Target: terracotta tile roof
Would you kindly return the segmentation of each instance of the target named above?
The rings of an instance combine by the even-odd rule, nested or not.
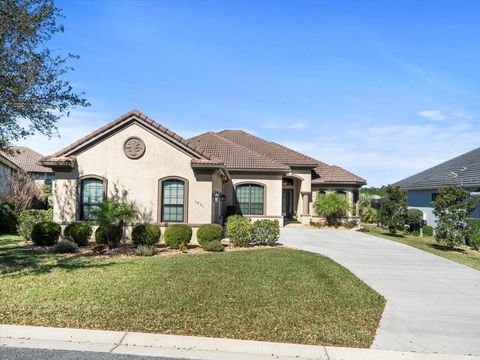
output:
[[[190,145],[196,144],[215,156],[223,160],[227,169],[237,168],[246,169],[268,169],[272,168],[281,170],[290,171],[292,166],[316,167],[312,170],[312,184],[351,184],[362,185],[367,183],[364,179],[342,168],[335,165],[329,165],[303,154],[276,143],[267,141],[240,130],[225,130],[217,133],[210,132],[200,135],[189,140]]]
[[[39,165],[39,162],[44,156],[35,151],[27,147],[21,146],[12,146],[13,153],[0,152],[0,156],[5,158],[16,165],[21,169],[27,172],[48,173],[52,173],[52,169]]]
[[[208,132],[189,139],[188,143],[193,147],[200,148],[216,157],[221,159],[228,170],[236,169],[247,170],[253,169],[278,170],[287,171],[291,169],[289,167],[275,160],[258,153],[246,147],[229,140],[213,132]]]
[[[295,151],[277,143],[264,140],[241,130],[223,130],[217,134],[236,143],[244,146],[258,153],[268,157],[288,166],[309,166],[314,167],[318,164],[313,159],[305,155]]]
[[[177,134],[170,130],[164,127],[140,112],[139,110],[134,109],[124,114],[111,122],[87,135],[75,142],[52,155],[45,158],[46,161],[51,161],[57,158],[63,158],[77,148],[103,134],[113,128],[134,117],[138,121],[152,127],[156,130],[166,135],[192,151],[201,159],[207,160],[203,163],[207,163],[210,159],[213,163],[217,163],[221,160],[216,159],[206,152],[199,148],[189,145],[187,141]]]
[[[366,180],[342,168],[335,165],[329,165],[319,162],[319,166],[313,170],[312,179],[312,184],[355,184],[362,185],[366,184]]]

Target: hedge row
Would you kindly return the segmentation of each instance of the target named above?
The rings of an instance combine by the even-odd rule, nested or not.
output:
[[[234,215],[227,218],[226,227],[226,234],[235,246],[243,247],[253,245],[273,245],[278,241],[280,232],[278,220],[267,220],[269,219],[258,220],[252,223],[250,219],[238,215]]]

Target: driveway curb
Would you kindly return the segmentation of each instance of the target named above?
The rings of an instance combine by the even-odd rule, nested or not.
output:
[[[255,360],[269,359],[288,360],[381,360],[385,359],[394,360],[480,360],[479,356],[450,355],[446,354],[429,354],[383,350],[347,348],[266,342],[258,341],[200,337],[112,331],[41,327],[9,325],[0,325],[0,347],[13,347],[64,350],[87,351],[146,356],[157,356],[206,360],[250,359]]]

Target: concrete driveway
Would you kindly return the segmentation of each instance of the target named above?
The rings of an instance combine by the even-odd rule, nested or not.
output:
[[[480,355],[480,271],[456,263],[412,247],[359,232],[344,230],[320,230],[305,228],[287,228],[281,229],[281,243],[292,247],[319,253],[327,256],[344,266],[387,299],[387,304],[372,348],[408,351]]]

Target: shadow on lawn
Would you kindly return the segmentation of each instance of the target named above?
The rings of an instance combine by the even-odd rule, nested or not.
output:
[[[102,268],[114,265],[114,261],[94,261],[80,257],[72,256],[59,256],[51,254],[45,254],[39,253],[28,247],[22,247],[16,244],[11,243],[6,246],[0,243],[0,277],[27,275],[45,274],[57,269],[62,269],[68,271],[74,271],[79,269],[92,268]]]
[[[435,249],[444,251],[449,252],[456,252],[464,254],[466,254],[466,252],[464,249],[458,248],[452,248],[442,244],[428,244],[428,246]]]

